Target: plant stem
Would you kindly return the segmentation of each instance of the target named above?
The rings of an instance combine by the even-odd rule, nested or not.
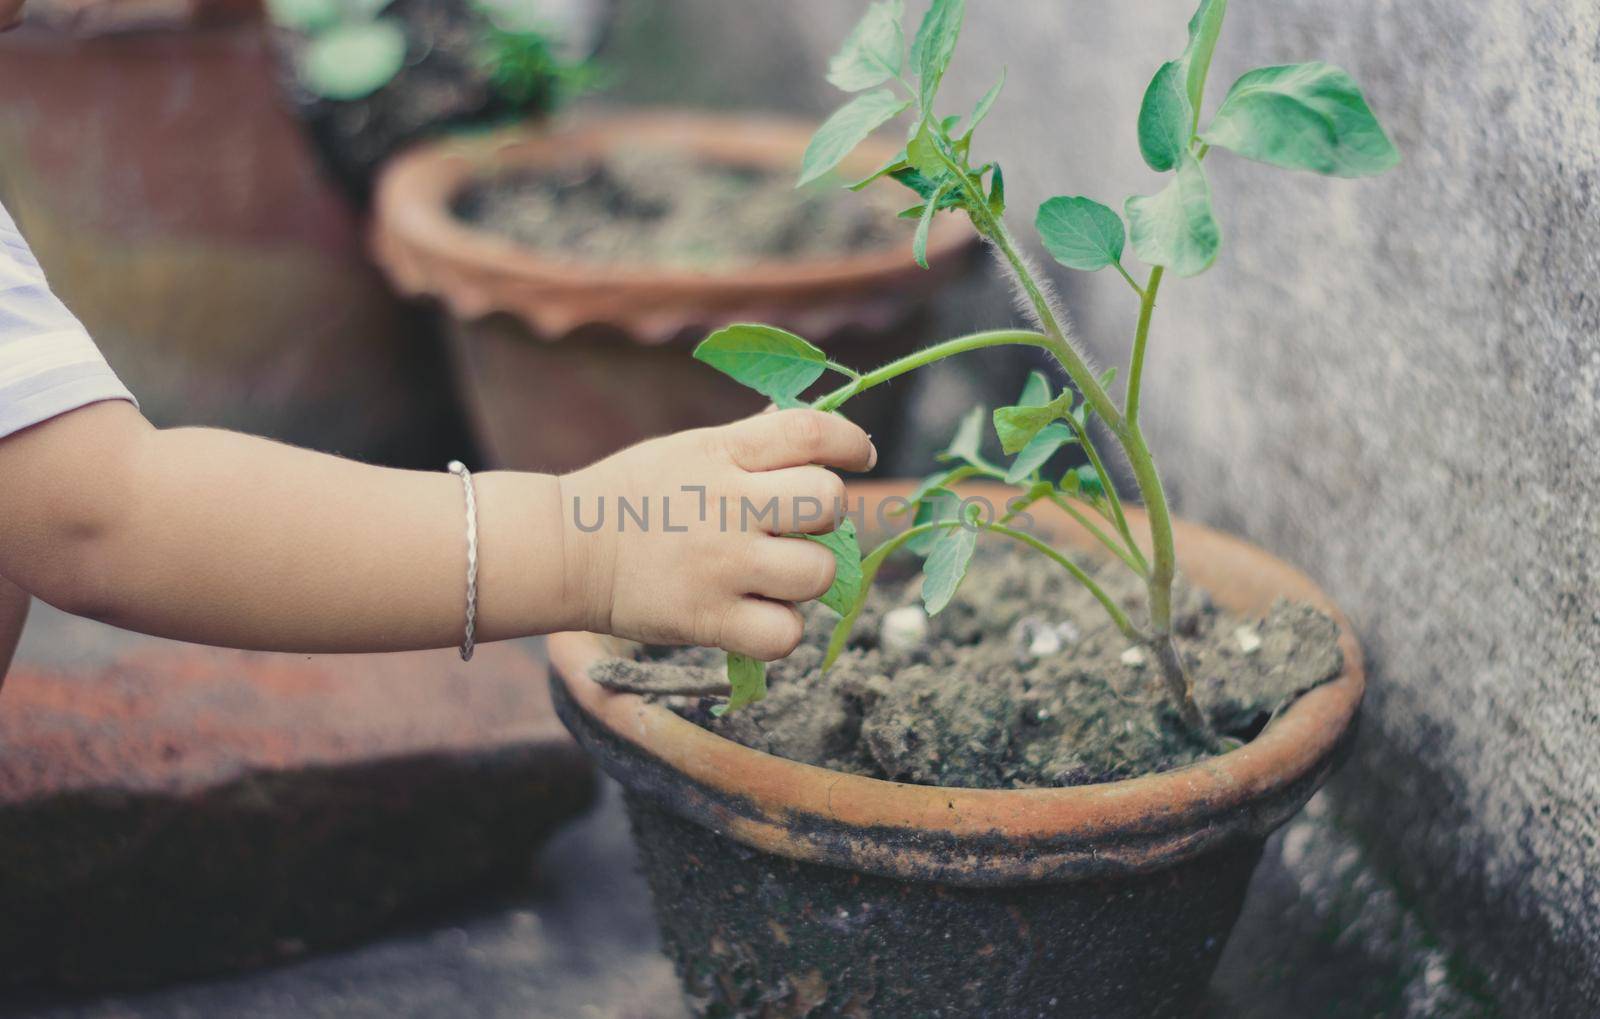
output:
[[[859,380],[861,374],[851,367],[830,360],[826,360],[825,364],[828,369],[843,375],[852,380]]]
[[[1112,263],[1121,276],[1142,299],[1144,295],[1144,291],[1128,272],[1121,262]]]
[[[1070,516],[1134,572],[1142,578],[1147,575],[1148,566],[1141,557],[1136,559],[1137,550],[1130,554],[1134,546],[1125,547],[1108,535],[1066,498],[1056,491],[1049,494],[1050,500]]]
[[[1042,289],[1034,278],[1003,221],[995,217],[989,217],[994,232],[990,237],[1010,269],[1014,279],[1023,290],[1041,322],[1045,333],[1052,342],[1050,348],[1092,409],[1117,431],[1122,427],[1122,415],[1099,382],[1092,370],[1068,339]]]
[[[1150,643],[1150,636],[1138,630],[1120,607],[1082,568],[1045,542],[1027,532],[1014,529],[999,523],[978,524],[984,530],[1004,536],[1028,545],[1050,558],[1065,569],[1088,590],[1102,605],[1114,623],[1127,639],[1136,643]],[[969,526],[958,519],[923,524],[907,529],[879,546],[863,560],[863,594],[860,600],[865,601],[864,593],[886,558],[910,540],[918,535],[955,526]]]
[[[966,208],[978,232],[991,241],[1002,256],[1015,282],[1024,292],[1050,342],[1048,347],[1095,411],[1117,430],[1121,428],[1122,416],[1090,368],[1068,339],[1052,307],[1019,251],[1003,219],[990,210],[981,186],[939,144],[935,149],[948,170],[960,180],[968,194]]]
[[[1001,217],[991,212],[979,186],[939,147],[940,156],[950,170],[964,181],[971,200],[966,205],[977,229],[995,244],[1017,284],[1027,297],[1052,344],[1051,349],[1096,414],[1100,415],[1122,446],[1144,501],[1150,527],[1153,562],[1146,578],[1152,634],[1144,640],[1153,648],[1170,692],[1177,700],[1187,724],[1213,747],[1217,739],[1195,705],[1191,685],[1172,639],[1171,589],[1176,574],[1174,541],[1167,501],[1154,461],[1138,425],[1124,418],[1066,335]],[[1161,267],[1154,268],[1151,281],[1141,292],[1141,316],[1145,338],[1161,277]],[[1130,372],[1129,394],[1137,393],[1138,379]],[[1107,486],[1108,497],[1114,497],[1114,490]],[[1139,368],[1142,373],[1142,344]]]
[[[1065,569],[1097,599],[1120,631],[1130,641],[1142,644],[1151,642],[1150,636],[1139,631],[1121,608],[1082,568],[1047,543],[1023,531],[1013,529],[997,523],[983,525],[985,530],[1012,538],[1031,547],[1050,558]]]
[[[943,342],[898,359],[860,376],[851,382],[819,398],[812,403],[813,408],[825,411],[836,410],[850,399],[865,391],[899,376],[947,357],[974,350],[1005,345],[1030,345],[1054,351],[1053,343],[1048,336],[1029,330],[999,330],[972,334]]]
[[[1138,427],[1143,368],[1149,331],[1157,294],[1164,275],[1164,266],[1154,266],[1151,271],[1147,284],[1141,291],[1141,304],[1128,375],[1125,409],[1127,424],[1132,430]]]
[[[980,183],[940,145],[934,146],[941,162],[960,181],[967,194],[966,209],[977,231],[996,246],[1016,285],[1021,289],[1039,320],[1045,342],[1027,341],[1050,349],[1094,412],[1102,418],[1123,448],[1144,501],[1149,521],[1153,562],[1146,576],[1152,634],[1140,635],[1125,615],[1083,571],[1042,541],[992,524],[990,529],[1025,542],[1069,569],[1100,601],[1126,636],[1149,645],[1155,653],[1164,678],[1187,724],[1212,747],[1220,744],[1194,702],[1192,687],[1172,638],[1172,587],[1176,572],[1174,541],[1167,499],[1152,457],[1136,420],[1125,418],[1071,342],[1000,215],[991,209]],[[1146,287],[1141,290],[1141,328],[1135,344],[1136,370],[1129,373],[1128,390],[1135,407],[1142,369],[1143,349],[1163,269],[1156,266]],[[1121,517],[1120,504],[1102,465],[1095,463],[1115,512]],[[1098,461],[1085,432],[1080,439],[1093,462]],[[834,393],[815,404],[820,409],[832,409]],[[1125,517],[1120,529],[1136,554],[1137,546],[1126,531]],[[1196,158],[1203,158],[1209,147],[1203,145]],[[907,371],[937,357],[904,367]]]
[[[1095,470],[1112,511],[1107,518],[1116,528],[1126,543],[1127,547],[1138,560],[1140,567],[1137,571],[1142,577],[1147,575],[1148,567],[1143,555],[1133,537],[1115,487],[1085,426],[1069,415],[1067,421],[1077,435],[1080,444]]]
[[[1209,749],[1215,751],[1223,749],[1223,745],[1201,712],[1194,697],[1193,687],[1171,634],[1159,635],[1149,641],[1171,696],[1178,705],[1181,717],[1187,726],[1197,735],[1205,741]]]

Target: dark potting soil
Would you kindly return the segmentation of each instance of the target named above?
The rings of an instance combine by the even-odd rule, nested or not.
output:
[[[1129,645],[1089,593],[1048,560],[1018,551],[981,551],[952,603],[929,623],[926,640],[906,651],[883,644],[884,618],[892,610],[919,605],[920,577],[877,583],[848,648],[825,676],[818,670],[836,615],[816,604],[808,605],[806,639],[791,657],[768,668],[768,698],[718,719],[709,713],[717,698],[678,695],[660,698],[688,719],[741,744],[794,760],[871,777],[937,786],[999,788],[1070,786],[1115,780],[1181,767],[1207,756],[1207,750],[1186,730],[1168,697],[1152,656]],[[1306,605],[1279,602],[1263,620],[1245,619],[1220,609],[1202,592],[1179,581],[1174,615],[1199,703],[1219,732],[1247,741],[1296,696],[1342,671],[1337,624]],[[721,652],[697,648],[646,651],[639,660],[610,659],[596,666],[597,681],[634,687],[669,682],[678,689],[724,689]],[[1135,619],[1142,603],[1143,585],[1124,569],[1086,560],[1083,565]]]
[[[482,182],[462,193],[454,210],[461,219],[536,249],[573,261],[662,265],[683,268],[712,268],[757,259],[836,255],[908,242],[915,225],[896,218],[896,208],[877,195],[847,193],[830,181],[796,190],[792,172],[712,163],[656,146],[617,149],[600,161],[544,173],[517,173]]]

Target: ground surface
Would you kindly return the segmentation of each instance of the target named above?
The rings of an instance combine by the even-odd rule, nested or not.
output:
[[[149,991],[63,998],[44,994],[0,1002],[0,1014],[28,1019],[182,1019],[228,1015],[229,1019],[467,1017],[518,1019],[686,1019],[669,966],[657,952],[654,922],[616,790],[608,786],[597,808],[555,837],[542,854],[534,881],[496,901],[475,903],[347,951],[317,956],[277,969]],[[1458,989],[1455,970],[1333,817],[1322,797],[1272,841],[1213,986],[1210,1016],[1242,1019],[1278,1017],[1469,1016],[1490,1014]],[[81,654],[71,636],[88,632],[47,609],[36,616],[22,654],[29,661],[66,662]],[[97,638],[121,645],[124,639],[105,631]]]
[[[610,789],[597,810],[555,839],[543,856],[540,881],[507,903],[439,920],[437,927],[400,932],[368,946],[252,975],[145,993],[108,995],[70,1002],[36,1000],[10,1014],[29,1019],[270,1019],[290,1015],[319,1019],[431,1019],[435,1017],[485,1017],[489,1019],[686,1019],[669,966],[657,952],[654,923],[618,797]],[[1273,840],[1213,986],[1209,1017],[1234,1019],[1490,1016],[1452,984],[1448,959],[1436,949],[1319,801]]]

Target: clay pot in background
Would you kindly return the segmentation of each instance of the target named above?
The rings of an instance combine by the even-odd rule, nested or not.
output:
[[[84,322],[151,418],[161,424],[206,424],[240,429],[371,460],[434,467],[459,454],[465,441],[437,352],[419,315],[396,300],[366,258],[356,220],[324,179],[297,127],[281,109],[260,23],[246,5],[184,0],[170,4],[72,3],[70,26],[31,24],[0,37],[0,196],[34,247],[56,290]],[[75,29],[120,30],[135,13],[138,31],[83,37]]]
[[[688,356],[693,344],[718,326],[737,321],[764,322],[794,330],[848,364],[868,369],[927,343],[918,316],[935,291],[965,264],[977,238],[951,216],[936,220],[929,246],[930,272],[916,267],[907,243],[843,256],[748,263],[727,271],[580,263],[560,259],[481,229],[453,215],[452,204],[471,184],[497,176],[573,166],[624,145],[674,147],[708,162],[794,170],[815,125],[767,117],[662,112],[590,117],[540,132],[521,130],[431,142],[400,155],[380,177],[374,208],[374,253],[401,292],[439,298],[451,315],[451,344],[469,412],[485,455],[499,467],[557,471],[577,468],[645,437],[723,421],[761,409],[762,399]],[[885,386],[851,402],[850,416],[876,435],[889,434],[908,388]],[[892,145],[865,144],[842,171],[866,173],[889,158]]]
[[[608,653],[600,638],[588,634],[558,634],[550,643],[557,713],[605,769],[624,785],[667,948],[693,1005],[724,1016],[823,1014],[1148,1017],[1194,1015],[1243,902],[1266,837],[1302,808],[1349,747],[1364,687],[1361,653],[1347,622],[1322,592],[1297,570],[1246,542],[1197,525],[1177,522],[1176,541],[1187,577],[1229,610],[1257,616],[1280,597],[1313,604],[1341,623],[1344,671],[1291,703],[1243,748],[1173,771],[1099,785],[1021,790],[942,788],[889,782],[789,761],[736,744],[636,695],[609,692],[588,678],[588,668]],[[1080,552],[1098,548],[1087,532],[1046,506],[1037,520]],[[910,482],[854,485],[873,521],[886,497],[906,495]],[[1009,490],[973,485],[968,493],[1003,501]]]

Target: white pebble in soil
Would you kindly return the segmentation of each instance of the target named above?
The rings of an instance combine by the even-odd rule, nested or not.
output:
[[[1144,651],[1137,647],[1130,647],[1121,654],[1120,659],[1123,664],[1132,667],[1142,667],[1146,662],[1146,656]]]
[[[1018,661],[1024,663],[1050,657],[1060,653],[1067,645],[1078,642],[1082,634],[1069,619],[1052,624],[1038,615],[1020,618],[1010,632],[1010,641],[1017,649]]]
[[[917,605],[909,605],[896,608],[886,613],[883,618],[880,633],[880,646],[889,653],[900,655],[908,654],[920,648],[927,642],[929,631],[929,619],[923,608]]]
[[[1249,625],[1245,625],[1237,628],[1234,632],[1234,636],[1242,653],[1247,655],[1256,653],[1262,647],[1262,639],[1254,627]]]

